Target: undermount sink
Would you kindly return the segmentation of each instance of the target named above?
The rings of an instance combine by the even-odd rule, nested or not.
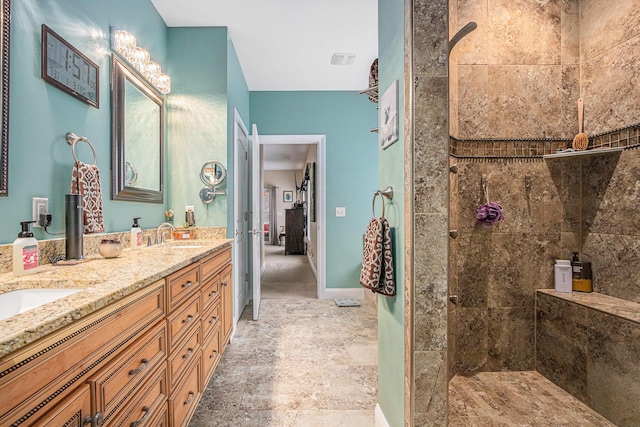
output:
[[[51,289],[39,288],[37,289],[22,289],[8,292],[0,295],[0,320],[2,320],[57,300],[75,294],[83,289]]]

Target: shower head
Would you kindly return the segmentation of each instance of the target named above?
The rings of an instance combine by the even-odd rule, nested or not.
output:
[[[449,42],[449,47],[449,53],[457,43],[465,36],[477,28],[477,22],[471,21],[458,31]]]

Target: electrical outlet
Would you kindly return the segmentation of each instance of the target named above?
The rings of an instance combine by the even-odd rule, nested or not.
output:
[[[345,217],[346,215],[346,208],[344,207],[336,207],[335,210],[335,216],[338,217]]]
[[[49,213],[48,206],[48,198],[44,198],[32,197],[32,219],[36,222],[32,225],[35,227],[41,227],[40,222],[40,214],[46,215],[45,214]]]

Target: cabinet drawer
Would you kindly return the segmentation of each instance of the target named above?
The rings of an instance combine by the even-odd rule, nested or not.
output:
[[[36,415],[38,410],[54,397],[68,395],[76,384],[83,383],[94,373],[111,360],[120,349],[125,347],[132,338],[147,331],[165,316],[165,297],[164,280],[147,287],[73,323],[50,335],[0,360],[0,425],[6,425]]]
[[[200,314],[200,294],[195,294],[178,310],[169,316],[167,321],[168,329],[169,353],[172,353],[183,337],[189,332],[190,328],[193,324],[199,324]]]
[[[68,426],[69,427],[85,427],[84,419],[87,418],[91,419],[90,391],[88,386],[83,385],[75,392],[58,404],[52,403],[53,408],[37,421],[32,419],[21,425],[27,426],[50,427]]]
[[[158,410],[158,412],[154,418],[149,422],[149,427],[169,427],[168,409],[166,401]]]
[[[202,306],[205,311],[212,306],[220,297],[221,278],[220,275],[215,275],[209,279],[203,284],[202,289]]]
[[[187,339],[183,340],[181,345],[176,348],[169,358],[169,378],[170,390],[173,390],[184,373],[192,360],[199,357],[202,341],[202,336],[201,331],[197,324],[193,324]]]
[[[201,262],[201,266],[202,276],[203,280],[206,280],[213,275],[219,271],[226,264],[231,262],[231,249],[232,248],[228,247],[218,251],[206,258]]]
[[[203,339],[206,339],[216,326],[221,323],[221,304],[219,299],[214,306],[207,310],[205,312],[202,316],[202,323]]]
[[[199,289],[199,280],[200,272],[198,264],[181,269],[167,277],[167,294],[168,312],[170,312],[183,301],[188,298]]]
[[[200,376],[201,362],[200,358],[196,358],[178,387],[174,392],[169,401],[169,413],[170,425],[174,427],[181,427],[187,424],[197,406],[201,393]]]
[[[164,362],[166,355],[166,322],[159,322],[153,329],[133,343],[117,358],[101,369],[100,373],[89,381],[98,412],[102,412],[105,423],[109,421],[113,415],[126,401],[131,394],[133,389],[143,382],[160,362]]]
[[[111,427],[127,427],[131,426],[144,427],[152,425],[150,421],[154,419],[158,414],[166,410],[167,389],[166,372],[166,364],[160,364],[152,374],[148,380],[135,394],[121,411],[117,413],[114,417],[108,424]]]
[[[220,332],[221,330],[219,322],[213,333],[207,338],[205,340],[203,344],[202,357],[202,373],[203,375],[201,383],[202,387],[201,391],[203,392],[207,385],[207,384],[221,357],[220,347],[221,341]]]

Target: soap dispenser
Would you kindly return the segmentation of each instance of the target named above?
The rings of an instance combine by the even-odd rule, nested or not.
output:
[[[13,274],[17,276],[25,275],[35,273],[39,264],[38,255],[38,246],[37,241],[30,229],[30,224],[36,221],[26,221],[21,223],[22,231],[18,234],[18,238],[13,242]]]
[[[142,231],[139,225],[138,221],[142,217],[134,217],[133,220],[133,225],[132,225],[130,238],[131,242],[131,249],[139,249],[142,245]]]

